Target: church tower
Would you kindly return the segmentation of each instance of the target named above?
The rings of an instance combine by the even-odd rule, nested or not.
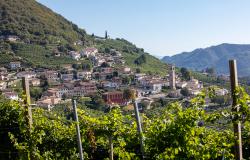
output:
[[[169,81],[170,87],[172,90],[176,90],[176,86],[175,83],[176,85],[175,74],[175,67],[176,66],[172,65],[170,71],[170,75],[169,73],[170,77],[169,76],[170,80]]]

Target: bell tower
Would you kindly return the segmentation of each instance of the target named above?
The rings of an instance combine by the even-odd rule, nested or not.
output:
[[[176,85],[175,74],[175,67],[176,66],[172,65],[170,71],[170,75],[169,73],[170,77],[169,76],[170,80],[169,81],[170,87],[172,90],[176,90],[176,86],[175,83]]]

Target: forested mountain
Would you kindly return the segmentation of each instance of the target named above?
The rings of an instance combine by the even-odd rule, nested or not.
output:
[[[63,64],[67,63],[71,64],[76,62],[67,56],[68,51],[77,50],[87,47],[96,47],[101,50],[110,49],[115,49],[121,52],[126,60],[126,64],[134,68],[139,68],[143,71],[157,72],[161,73],[165,72],[166,65],[162,63],[154,57],[144,52],[144,50],[123,39],[113,39],[101,40],[93,35],[88,35],[85,30],[78,28],[78,26],[67,20],[60,15],[53,12],[53,11],[34,0],[0,0],[0,64],[5,65],[14,60],[20,60],[28,65],[44,67],[58,68]],[[136,63],[136,59],[142,55],[146,56],[146,61],[140,64]],[[18,38],[18,41],[12,42],[5,39],[10,36],[14,36]],[[55,57],[54,55],[59,52],[61,57]]]
[[[213,46],[203,49],[197,49],[191,52],[185,52],[169,57],[168,55],[161,60],[168,63],[173,63],[177,66],[181,67],[185,67],[194,70],[201,70],[212,67],[215,68],[216,72],[220,74],[227,74],[229,73],[228,66],[228,60],[231,59],[236,59],[238,64],[238,71],[240,76],[250,76],[250,68],[249,64],[250,60],[250,45],[244,44],[222,44],[217,46]]]

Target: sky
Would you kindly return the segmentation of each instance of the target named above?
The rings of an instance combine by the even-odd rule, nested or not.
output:
[[[250,0],[38,0],[38,1],[76,24],[81,28],[85,29],[90,34],[94,34],[103,37],[106,29],[111,38],[124,38],[144,49],[151,54],[160,57],[168,55],[172,55],[180,53],[184,51],[191,51],[197,48],[203,48],[224,43],[250,44]]]

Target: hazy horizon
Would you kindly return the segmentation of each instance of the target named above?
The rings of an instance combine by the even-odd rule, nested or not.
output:
[[[74,3],[66,0],[57,1],[45,0],[37,0],[79,26],[81,28],[85,29],[89,35],[93,33],[100,36],[104,35],[106,29],[112,38],[124,38],[135,44],[151,54],[160,57],[168,55],[172,55],[187,51],[191,51],[197,48],[205,48],[214,45],[218,45],[222,43],[247,44],[250,43],[250,29],[250,23],[248,20],[250,17],[250,1],[244,0],[240,1],[228,0],[215,1],[217,0],[206,0],[200,1],[192,0],[184,2],[179,0],[173,1],[160,0],[156,1],[144,1],[140,0],[134,1],[130,0],[124,1],[111,0],[107,1],[87,0],[83,1],[79,0],[75,0]]]

